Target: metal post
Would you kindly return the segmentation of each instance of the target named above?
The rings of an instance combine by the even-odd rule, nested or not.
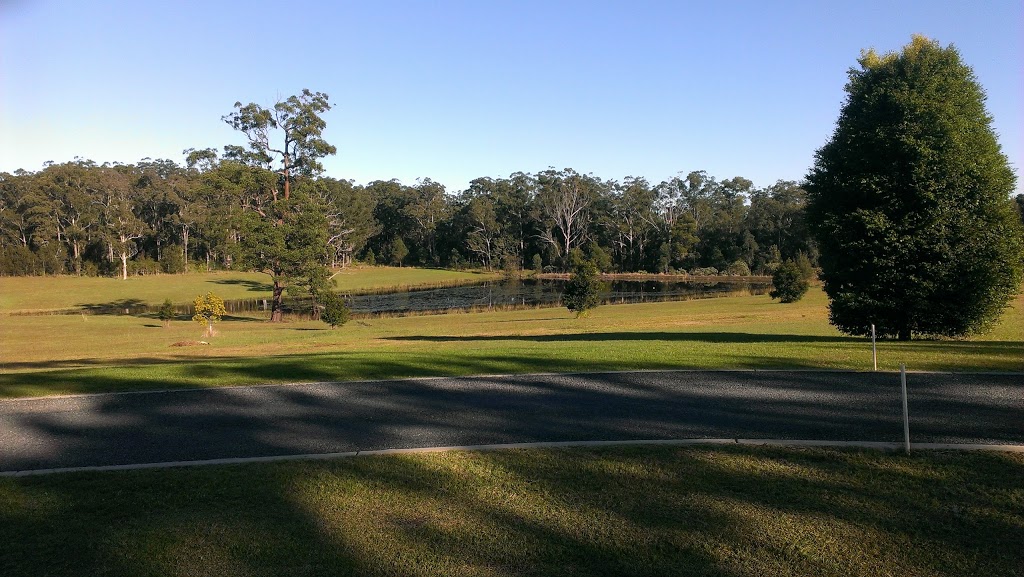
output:
[[[901,364],[900,367],[901,378],[902,398],[903,419],[904,431],[904,449],[906,454],[910,455],[910,440],[909,423],[908,398],[906,380],[906,369],[905,364]]]
[[[877,372],[877,359],[876,340],[876,336],[875,325],[871,324],[872,351],[873,361],[873,370]]]

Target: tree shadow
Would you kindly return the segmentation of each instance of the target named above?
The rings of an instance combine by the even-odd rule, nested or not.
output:
[[[834,343],[864,342],[863,338],[843,336],[829,336],[786,334],[760,334],[736,332],[653,332],[598,332],[530,335],[506,335],[434,336],[422,335],[383,337],[381,340],[443,342],[504,341],[557,342],[646,341],[683,341],[744,344],[751,343]]]
[[[999,455],[969,454],[907,458],[874,452],[735,447],[705,448],[623,448],[437,454],[414,458],[374,457],[328,461],[63,475],[0,481],[0,563],[13,575],[153,574],[286,575],[667,575],[690,576],[939,574],[1013,575],[1024,562],[1018,539],[1024,512],[1018,506],[987,515],[1017,489],[1024,462]]]
[[[249,292],[272,293],[273,289],[273,285],[269,283],[245,279],[218,279],[216,280],[207,281],[214,284],[240,286],[248,287],[247,288]]]

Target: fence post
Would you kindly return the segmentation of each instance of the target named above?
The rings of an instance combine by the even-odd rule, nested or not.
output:
[[[872,353],[873,361],[873,371],[877,371],[877,359],[876,340],[876,336],[875,325],[871,324]]]
[[[906,380],[906,365],[901,363],[900,368],[901,379],[902,399],[903,420],[904,430],[904,451],[908,456],[910,453],[910,440],[909,423],[908,398]]]

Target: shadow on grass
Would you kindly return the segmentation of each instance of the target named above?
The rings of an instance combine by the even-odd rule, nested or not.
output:
[[[1024,470],[1021,458],[987,454],[932,454],[910,458],[873,452],[728,447],[720,448],[629,448],[428,455],[416,458],[378,457],[332,461],[65,475],[0,481],[0,564],[8,575],[148,574],[289,575],[721,575],[869,576],[885,574],[1016,575],[1024,562],[1019,540],[1024,510],[1013,498]]]
[[[730,332],[591,332],[585,333],[550,334],[536,335],[482,335],[460,336],[429,336],[425,335],[382,337],[383,340],[406,341],[449,342],[525,341],[530,342],[564,342],[581,341],[585,342],[616,341],[688,341],[712,343],[837,343],[864,342],[863,338],[854,337],[781,334],[761,334]]]
[[[273,284],[245,279],[218,279],[209,281],[208,282],[215,284],[241,286],[247,287],[249,292],[272,293],[273,289]]]

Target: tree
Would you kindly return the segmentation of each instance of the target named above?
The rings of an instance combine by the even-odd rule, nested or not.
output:
[[[320,317],[321,320],[331,326],[332,329],[345,324],[349,319],[350,315],[350,310],[344,298],[333,292],[329,291],[325,291],[317,295],[317,297],[323,308]]]
[[[324,287],[329,277],[328,270],[325,263],[329,261],[326,218],[315,204],[302,194],[294,194],[287,200],[281,199],[274,201],[259,211],[245,211],[240,218],[239,239],[236,252],[239,264],[246,269],[262,272],[270,276],[273,284],[272,293],[271,322],[283,321],[283,297],[286,289],[293,293],[298,289],[313,292]]]
[[[769,295],[772,299],[778,299],[782,303],[792,303],[800,300],[809,288],[809,278],[806,273],[798,264],[791,260],[787,260],[778,267],[773,274],[772,279],[773,288]]]
[[[222,120],[233,128],[245,134],[249,142],[249,149],[234,145],[225,146],[225,157],[252,165],[271,168],[276,156],[281,161],[284,199],[290,199],[290,184],[296,173],[308,176],[317,174],[323,170],[319,159],[336,153],[336,147],[327,143],[321,136],[327,124],[320,116],[331,108],[326,94],[303,89],[301,94],[276,103],[270,110],[253,103],[243,106],[239,101],[234,104],[236,111],[224,116]]]
[[[238,161],[250,169],[247,179],[241,183],[243,212],[240,217],[237,253],[243,267],[268,273],[273,281],[272,323],[283,320],[283,296],[285,289],[305,288],[314,292],[324,285],[328,277],[326,264],[331,261],[328,251],[328,223],[323,204],[305,191],[293,196],[290,183],[298,176],[312,177],[323,171],[319,159],[337,151],[321,137],[326,124],[320,115],[330,109],[327,95],[305,89],[301,94],[276,103],[272,109],[265,109],[253,103],[243,106],[236,101],[236,111],[221,118],[229,125],[245,134],[249,142],[249,149],[234,145],[225,146],[225,158]],[[278,156],[281,162],[280,183],[283,187],[283,199],[279,195],[278,183],[268,183],[265,174]]]
[[[862,53],[858,68],[850,69],[847,96],[831,140],[818,151],[807,179],[808,219],[819,244],[821,276],[828,296],[831,322],[847,334],[867,335],[873,322],[881,335],[908,341],[914,334],[958,337],[980,332],[992,326],[1022,284],[1024,233],[1009,198],[1016,179],[995,137],[980,85],[955,49],[917,35],[901,52],[881,55],[872,50]]]
[[[395,236],[389,245],[388,249],[391,264],[395,266],[401,266],[403,262],[410,252],[401,237]]]
[[[576,264],[563,292],[563,304],[571,311],[575,313],[577,318],[584,316],[592,309],[597,307],[600,302],[600,293],[603,288],[603,283],[599,280],[597,267],[590,260],[580,260]]]
[[[172,302],[168,297],[164,302],[159,309],[157,315],[158,319],[161,320],[164,326],[168,327],[171,320],[173,320],[175,316],[175,310]]]
[[[212,293],[207,293],[205,296],[201,295],[196,297],[193,303],[194,313],[192,320],[207,327],[203,336],[211,337],[216,335],[212,324],[220,321],[223,316],[226,315],[226,311],[223,299]]]

